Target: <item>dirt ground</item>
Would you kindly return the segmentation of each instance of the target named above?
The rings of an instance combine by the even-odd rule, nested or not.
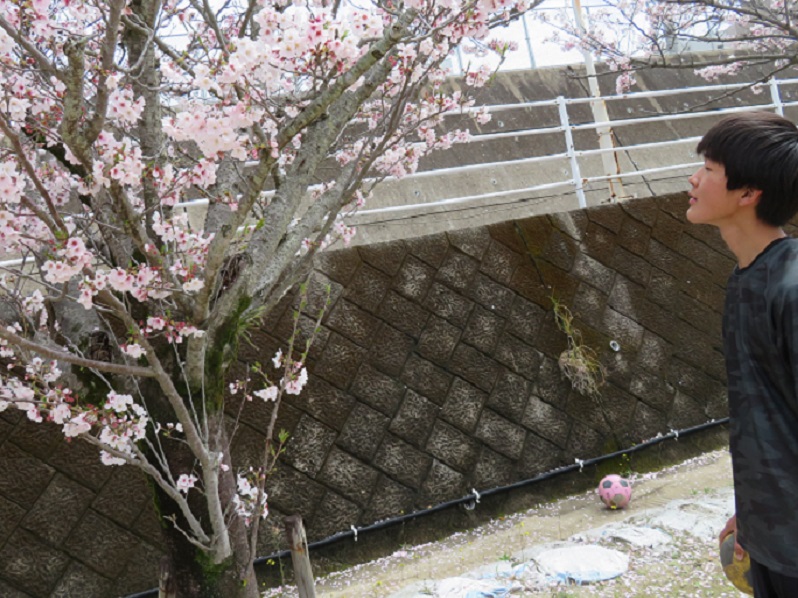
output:
[[[634,481],[632,502],[626,510],[612,511],[604,509],[594,492],[590,491],[495,520],[467,532],[457,533],[441,541],[413,546],[404,546],[391,555],[316,579],[316,596],[334,598],[411,598],[436,595],[436,582],[446,578],[456,577],[496,563],[518,564],[525,561],[537,545],[566,540],[592,529],[631,517],[655,514],[677,499],[697,504],[705,500],[731,503],[731,470],[730,459],[725,449],[704,454],[660,471],[639,476]],[[608,546],[628,553],[630,563],[628,572],[612,580],[583,586],[561,585],[538,589],[524,589],[510,595],[566,597],[596,596],[613,597],[743,597],[724,578],[717,556],[716,530],[712,529],[699,538],[687,533],[672,533],[673,542],[657,550],[630,546]],[[263,596],[270,598],[297,596],[294,587],[284,586],[267,591]],[[720,519],[714,518],[712,524],[716,528]]]

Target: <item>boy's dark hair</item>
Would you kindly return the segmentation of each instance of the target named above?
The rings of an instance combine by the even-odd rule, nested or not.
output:
[[[724,165],[728,190],[747,188],[762,190],[761,198],[756,207],[756,215],[762,221],[772,226],[783,226],[798,212],[798,129],[795,124],[780,116],[769,112],[749,112],[727,116],[714,125],[702,138],[697,147],[697,152],[712,161]]]

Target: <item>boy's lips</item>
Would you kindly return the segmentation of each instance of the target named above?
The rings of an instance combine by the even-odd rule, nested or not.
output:
[[[689,204],[691,205],[695,205],[693,204],[697,203],[697,199],[695,196],[691,195],[689,195]]]

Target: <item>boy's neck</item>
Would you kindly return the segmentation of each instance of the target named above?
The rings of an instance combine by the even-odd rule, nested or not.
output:
[[[758,220],[753,221],[744,226],[735,226],[719,227],[722,238],[736,258],[740,268],[744,268],[750,265],[762,251],[775,240],[785,237],[786,233],[779,227],[775,227],[764,223]]]

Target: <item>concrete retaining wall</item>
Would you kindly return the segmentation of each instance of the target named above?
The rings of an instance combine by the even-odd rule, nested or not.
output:
[[[723,285],[734,263],[712,229],[687,226],[682,220],[687,198],[681,195],[553,215],[329,253],[321,262],[311,288],[310,308],[300,318],[300,329],[308,330],[324,284],[332,289],[332,301],[310,360],[312,375],[307,392],[287,404],[281,423],[294,434],[271,485],[271,508],[283,513],[302,511],[315,538],[466,494],[471,488],[484,489],[522,479],[581,458],[594,456],[669,431],[725,416],[724,365],[719,346]],[[553,317],[551,296],[573,310],[584,344],[595,350],[608,371],[600,402],[577,393],[560,371],[557,359],[568,343]],[[253,335],[254,347],[242,349],[242,358],[263,361],[287,338],[295,315],[288,299],[282,314],[276,312],[268,328]],[[245,433],[236,448],[244,452],[263,427],[263,406],[248,403],[243,410]],[[621,346],[617,353],[609,345],[613,339]]]

